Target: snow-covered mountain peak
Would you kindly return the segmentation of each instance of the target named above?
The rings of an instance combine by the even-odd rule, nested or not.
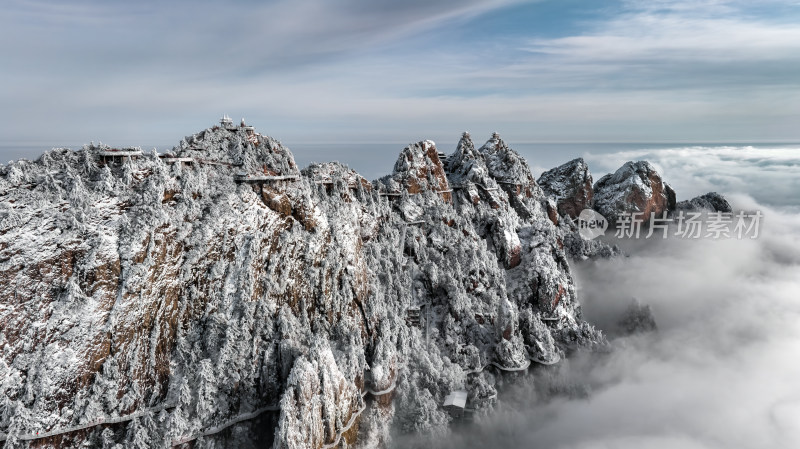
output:
[[[586,244],[569,224],[545,213],[549,199],[536,183],[525,160],[496,135],[477,151],[467,134],[449,158],[430,140],[410,144],[401,151],[391,174],[371,183],[341,163],[320,163],[298,170],[290,150],[274,139],[228,121],[185,138],[167,154],[101,146],[49,151],[36,161],[18,161],[0,168],[0,432],[10,448],[39,443],[56,447],[93,446],[164,447],[198,441],[200,446],[302,448],[385,444],[402,432],[446,432],[452,418],[444,400],[455,391],[466,392],[468,408],[486,413],[495,407],[502,376],[558,362],[572,352],[604,343],[604,336],[583,320],[567,255],[614,254],[600,243]]]
[[[257,133],[254,128],[243,123],[241,125],[223,124],[206,129],[185,138],[167,154],[168,157],[181,158],[189,158],[229,165],[248,175],[284,176],[297,176],[299,171],[291,151],[273,138]]]

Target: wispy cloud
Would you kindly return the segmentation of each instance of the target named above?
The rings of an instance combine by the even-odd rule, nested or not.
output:
[[[46,0],[15,0],[7,4],[0,21],[0,48],[5,68],[0,73],[0,140],[123,140],[125,144],[169,142],[206,124],[221,112],[245,116],[262,130],[285,140],[411,140],[423,137],[457,136],[461,129],[496,129],[512,140],[748,140],[797,138],[800,58],[800,30],[784,18],[798,7],[777,0],[759,4],[787,14],[767,14],[739,1],[631,1],[589,11],[568,28],[572,33],[565,37],[558,26],[543,27],[535,22],[539,5],[556,8],[563,4],[555,1],[491,0],[404,2],[350,0],[332,3],[319,0],[226,3],[203,1],[116,3],[88,1],[57,3]],[[525,10],[533,23],[524,25],[508,17]],[[499,19],[484,23],[487,14]],[[502,27],[517,27],[512,34]]]
[[[245,1],[231,2],[145,2],[135,5],[89,1],[67,3],[46,1],[17,0],[8,5],[3,34],[7,37],[0,46],[5,51],[22,50],[15,53],[17,62],[24,63],[68,62],[71,57],[98,63],[119,64],[126,68],[160,70],[154,63],[160,63],[190,77],[198,77],[197,69],[205,77],[228,75],[253,76],[261,71],[287,70],[303,64],[323,62],[342,53],[363,51],[378,43],[432,27],[444,21],[461,20],[514,2],[514,0],[482,0],[421,2],[417,1],[399,2],[348,0],[334,3],[317,0],[254,2]],[[38,55],[23,51],[32,47],[44,53]]]
[[[642,2],[628,2],[628,8],[612,19],[598,24],[596,28],[584,34],[554,39],[533,39],[526,48],[530,52],[545,56],[551,67],[573,78],[578,74],[595,77],[596,83],[585,83],[586,79],[576,78],[581,87],[596,88],[633,89],[695,88],[700,87],[719,91],[724,88],[753,89],[768,86],[799,86],[800,80],[795,75],[800,67],[800,28],[794,23],[781,23],[780,17],[753,17],[740,3],[728,1],[691,2],[677,1]]]

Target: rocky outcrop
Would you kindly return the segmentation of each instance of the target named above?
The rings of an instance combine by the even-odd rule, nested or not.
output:
[[[342,361],[335,358],[327,340],[321,339],[316,342],[307,356],[301,355],[295,363],[287,381],[287,389],[280,404],[282,411],[276,434],[278,438],[274,445],[275,449],[293,449],[316,448],[337,443],[341,438],[344,425],[352,421],[365,405],[360,390],[351,380],[352,373],[346,373],[347,369],[357,371],[360,367],[359,360],[347,360],[344,366],[345,372],[339,367]]]
[[[545,206],[547,199],[531,173],[529,166],[522,156],[508,146],[501,138],[498,133],[493,133],[492,137],[479,150],[483,156],[490,176],[496,180],[499,185],[508,195],[510,204],[523,219],[537,219],[544,216]]]
[[[513,268],[520,264],[522,247],[517,232],[517,225],[510,214],[513,210],[509,203],[508,197],[495,177],[491,174],[484,151],[476,150],[469,134],[465,132],[460,140],[456,150],[449,158],[449,176],[455,191],[472,204],[473,208],[472,212],[477,214],[472,221],[479,226],[481,234],[490,236],[489,241],[497,253],[506,268]]]
[[[415,195],[427,190],[439,194],[449,201],[451,192],[442,162],[439,158],[436,146],[433,141],[427,140],[410,145],[403,149],[395,164],[393,174],[380,180],[385,187],[388,194],[396,194],[404,191],[408,194]]]
[[[583,209],[591,208],[594,193],[592,176],[587,165],[582,158],[577,158],[565,164],[545,172],[539,177],[538,182],[545,194],[556,202],[558,213],[575,219]]]
[[[617,326],[620,333],[627,335],[657,331],[658,327],[653,316],[652,310],[650,306],[642,303],[634,298],[624,312],[618,321]]]
[[[679,202],[676,206],[676,210],[693,211],[698,211],[719,212],[728,213],[732,212],[732,208],[729,202],[721,195],[715,192],[710,192],[694,198],[693,199]]]
[[[575,225],[566,223],[562,225],[564,230],[563,244],[566,254],[573,260],[603,259],[607,259],[623,254],[618,245],[610,245],[601,239],[597,239],[587,240],[579,234]]]
[[[21,160],[0,168],[0,431],[8,447],[45,446],[167,447],[174,444],[225,447],[329,447],[337,443],[388,442],[394,432],[444,432],[451,418],[440,405],[450,391],[467,389],[471,403],[491,409],[497,393],[497,376],[538,363],[553,363],[575,349],[604,343],[603,335],[583,320],[563,241],[565,231],[548,219],[544,196],[524,160],[495,135],[477,151],[467,134],[444,165],[431,141],[418,142],[403,150],[392,174],[371,184],[342,164],[316,164],[299,171],[289,150],[274,139],[228,123],[185,138],[165,159],[152,152],[101,164],[99,147],[50,151],[34,162]],[[419,320],[405,319],[417,309]]]
[[[662,180],[661,176],[649,162],[643,161],[626,163],[614,173],[606,175],[596,182],[594,186],[594,209],[601,214],[612,223],[616,222],[623,214],[632,213],[638,213],[640,218],[646,222],[650,220],[651,214],[660,217],[663,213],[675,210],[676,205],[675,192],[669,185]]]

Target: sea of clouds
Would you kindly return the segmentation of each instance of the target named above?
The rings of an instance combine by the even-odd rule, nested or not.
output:
[[[800,152],[797,148],[696,147],[671,149],[631,151],[587,157],[596,178],[630,160],[650,159],[675,187],[681,200],[713,189],[727,195],[736,209],[761,210],[764,215],[758,239],[687,239],[649,240],[631,248],[629,257],[573,265],[585,318],[613,335],[617,319],[633,297],[651,306],[658,326],[658,332],[610,338],[612,350],[606,354],[577,356],[553,371],[534,371],[532,383],[539,388],[515,387],[505,393],[514,396],[498,412],[469,426],[458,428],[439,448],[515,447],[546,448],[777,448],[800,447],[800,216],[797,189],[800,178]],[[551,389],[553,375],[563,383],[584,386],[589,395],[576,394],[544,398],[543,391]]]

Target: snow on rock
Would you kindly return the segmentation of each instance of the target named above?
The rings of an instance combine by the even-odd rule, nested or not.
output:
[[[587,240],[579,235],[576,219],[582,210],[593,207],[594,189],[592,183],[592,177],[588,166],[582,158],[578,158],[543,173],[538,181],[547,199],[545,206],[549,220],[559,228],[560,239],[559,244],[570,258],[576,260],[582,260],[598,258],[609,258],[620,254],[620,250],[615,246],[610,246],[601,240]]]
[[[444,199],[450,201],[450,187],[434,141],[427,140],[408,145],[401,153],[395,164],[393,174],[383,180],[390,192],[398,192],[397,187],[412,195],[427,191],[441,194]]]
[[[360,411],[363,406],[363,400],[359,390],[355,385],[338,367],[336,359],[326,340],[316,340],[307,357],[302,356],[296,361],[287,381],[287,388],[281,401],[281,413],[277,432],[278,438],[274,445],[275,449],[293,449],[316,448],[335,443],[341,436],[341,431]],[[353,364],[352,370],[359,369],[359,360],[347,360],[345,355],[337,362],[345,364]]]
[[[588,166],[582,158],[577,158],[565,164],[545,172],[541,176],[538,181],[545,194],[554,199],[556,203],[558,213],[574,219],[585,209],[591,207],[593,195],[593,180]]]
[[[526,219],[538,219],[546,217],[546,209],[543,205],[547,200],[544,194],[534,178],[527,163],[521,155],[509,147],[501,138],[498,133],[493,133],[492,137],[479,149],[485,159],[487,168],[490,174],[508,194],[510,204],[520,216]]]
[[[475,408],[491,408],[497,394],[495,376],[526,368],[531,362],[554,363],[571,351],[604,343],[604,335],[582,320],[564,241],[574,231],[547,218],[546,198],[523,159],[495,135],[477,151],[467,133],[444,164],[431,140],[411,144],[402,151],[391,175],[371,183],[340,163],[315,164],[299,171],[288,148],[248,127],[226,123],[184,138],[167,156],[138,151],[115,157],[107,146],[87,146],[77,151],[53,149],[34,161],[22,160],[0,167],[0,431],[8,447],[42,446],[167,447],[174,443],[211,447],[253,447],[266,432],[277,447],[327,448],[333,445],[390,444],[393,432],[447,433],[450,417],[441,407],[446,394],[464,388]],[[59,435],[37,440],[36,433],[49,431]],[[407,319],[417,309],[417,320]]]
[[[642,213],[639,217],[646,221],[650,219],[651,213],[658,217],[665,212],[675,211],[676,203],[674,190],[662,180],[661,176],[649,162],[645,161],[631,162],[626,163],[614,173],[606,175],[596,182],[594,186],[594,208],[613,224],[625,213]]]
[[[682,201],[677,203],[676,208],[678,210],[693,211],[698,211],[719,212],[728,213],[732,212],[732,208],[729,202],[721,195],[715,192],[710,192],[689,200]]]

